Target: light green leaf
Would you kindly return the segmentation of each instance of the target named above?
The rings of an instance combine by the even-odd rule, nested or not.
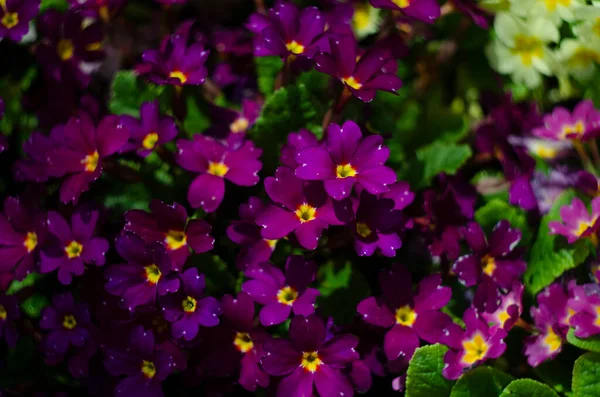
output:
[[[40,6],[40,14],[44,13],[45,12],[50,9],[55,9],[61,11],[65,11],[67,10],[69,5],[68,4],[66,0],[42,0]]]
[[[527,214],[521,208],[511,205],[506,202],[499,199],[493,199],[480,208],[475,213],[475,219],[487,233],[491,232],[494,226],[501,220],[508,220],[512,227],[520,230],[522,234],[522,239],[521,244],[527,246],[532,236],[527,221]]]
[[[406,397],[445,397],[449,396],[451,391],[453,382],[443,377],[442,372],[444,365],[444,356],[448,348],[439,344],[420,347],[416,350],[409,364],[406,381]]]
[[[430,145],[420,149],[417,151],[418,167],[421,171],[419,187],[426,186],[430,182],[432,178],[443,172],[451,175],[455,174],[464,163],[471,157],[472,153],[471,148],[465,144],[445,143],[437,141]]]
[[[40,279],[44,277],[44,276],[38,273],[29,273],[22,281],[14,280],[12,281],[6,293],[8,295],[13,295],[25,288],[32,286]]]
[[[573,373],[573,381],[572,383],[573,397],[596,397],[600,396],[600,354],[596,353],[586,353],[579,357],[575,362]]]
[[[570,328],[567,335],[567,341],[571,344],[582,349],[587,350],[593,352],[600,353],[600,335],[593,336],[589,338],[579,338],[575,336],[573,328]]]
[[[206,113],[199,103],[198,99],[194,95],[189,95],[186,99],[186,115],[183,124],[184,130],[190,135],[202,133],[205,130],[210,126],[211,122]]]
[[[498,397],[505,387],[515,379],[510,375],[490,367],[478,367],[471,371],[462,375],[452,389],[450,397]]]
[[[547,385],[531,379],[519,379],[510,383],[503,391],[500,397],[558,397],[557,393]]]
[[[112,83],[109,104],[109,109],[113,114],[122,115],[127,115],[139,117],[139,111],[142,103],[158,99],[165,91],[165,86],[159,86],[145,82],[141,79],[131,70],[124,70],[117,72]]]
[[[259,91],[264,95],[270,95],[274,90],[275,81],[283,66],[283,62],[280,57],[274,56],[270,56],[266,57],[255,57],[255,62]]]
[[[23,301],[20,305],[21,311],[28,317],[36,319],[40,317],[41,312],[45,307],[49,305],[49,300],[44,296],[40,294],[34,294]]]

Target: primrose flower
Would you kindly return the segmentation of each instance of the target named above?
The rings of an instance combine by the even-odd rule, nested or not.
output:
[[[320,396],[352,396],[354,392],[352,384],[342,370],[360,358],[355,349],[359,341],[357,337],[349,334],[334,336],[326,341],[326,330],[324,322],[314,314],[307,317],[297,316],[292,319],[289,330],[290,340],[280,338],[272,339],[264,344],[265,355],[262,360],[263,369],[272,376],[284,376],[277,388],[277,397],[297,397],[314,395],[313,390],[315,385]]]
[[[427,23],[433,23],[440,15],[441,10],[437,1],[433,0],[369,0],[373,7],[390,9],[396,11],[400,11],[406,16],[420,20]]]
[[[578,6],[574,11],[576,19],[582,21],[573,27],[573,31],[578,38],[585,42],[596,42],[600,41],[600,7],[593,5],[586,5],[582,6]]]
[[[462,233],[473,253],[459,257],[452,266],[452,270],[458,277],[459,281],[468,287],[475,285],[485,277],[489,277],[503,288],[508,288],[526,271],[526,263],[521,258],[521,251],[514,249],[521,239],[521,231],[511,228],[508,221],[502,220],[494,227],[488,241],[479,223],[471,222],[462,229]]]
[[[110,348],[106,349],[104,364],[109,373],[115,376],[122,375],[127,376],[116,385],[114,392],[115,396],[123,397],[128,396],[153,396],[160,397],[165,396],[160,385],[171,373],[175,367],[174,357],[167,349],[163,349],[160,345],[156,345],[154,333],[150,330],[146,330],[139,324],[131,332],[127,349]]]
[[[121,121],[130,134],[128,143],[124,146],[123,151],[128,151],[132,150],[136,151],[139,156],[144,157],[148,156],[156,147],[172,141],[176,136],[178,132],[175,121],[172,117],[167,116],[163,117],[160,116],[160,108],[157,100],[143,103],[140,110],[140,116],[139,120],[133,117],[126,115],[121,116]]]
[[[475,309],[470,308],[465,311],[463,319],[466,327],[464,331],[457,332],[447,338],[447,343],[451,349],[447,351],[444,357],[444,367],[442,371],[443,375],[448,379],[457,379],[466,371],[490,359],[496,358],[502,355],[506,349],[506,345],[503,339],[507,336],[507,332],[503,328],[496,326],[490,327],[483,319],[479,317]]]
[[[275,177],[267,177],[264,183],[267,194],[277,205],[270,205],[257,216],[256,223],[263,228],[261,233],[264,238],[270,240],[278,240],[294,232],[300,244],[305,248],[311,250],[316,249],[321,232],[330,225],[343,225],[352,218],[350,204],[345,201],[334,203],[329,199],[320,181],[306,182],[299,179],[294,175],[294,171],[286,167],[279,167],[276,171]]]
[[[575,10],[585,4],[585,1],[579,0],[510,0],[510,11],[516,15],[527,18],[530,17],[539,17],[551,21],[556,25],[560,25],[562,21],[571,22],[575,21]]]
[[[583,192],[591,197],[595,197],[600,195],[600,180],[593,174],[589,172],[585,171],[580,171],[577,176],[577,180],[575,186],[578,190]]]
[[[82,347],[91,336],[87,328],[91,325],[89,309],[87,303],[75,303],[72,295],[68,292],[54,295],[51,306],[46,307],[41,314],[40,327],[50,332],[46,337],[45,346],[52,351],[59,354],[65,353],[70,345],[77,347]]]
[[[553,221],[548,224],[550,234],[556,235],[556,234],[564,236],[570,244],[582,238],[589,238],[594,244],[598,243],[597,231],[600,226],[598,219],[600,215],[600,197],[595,197],[591,203],[591,214],[588,210],[585,204],[578,198],[574,198],[570,205],[561,206],[560,212],[562,223],[559,221]]]
[[[351,23],[352,28],[358,40],[360,40],[379,31],[381,24],[383,20],[380,9],[372,7],[372,6],[365,2],[359,1],[352,2],[353,11]]]
[[[498,13],[495,19],[494,27],[498,38],[493,43],[488,52],[492,65],[497,71],[503,74],[511,74],[515,82],[524,84],[531,89],[538,87],[542,81],[541,74],[550,76],[556,68],[556,61],[547,45],[552,42],[557,42],[560,36],[558,30],[549,20],[541,18],[534,19],[527,23],[507,13]]]
[[[147,244],[160,243],[164,245],[171,259],[171,266],[173,270],[180,270],[190,254],[190,247],[197,253],[202,253],[212,250],[214,243],[214,239],[211,235],[211,226],[203,220],[196,219],[188,220],[188,216],[184,207],[177,203],[169,205],[159,200],[152,200],[149,204],[150,213],[140,210],[131,210],[125,213],[125,230],[132,232],[142,238]]]
[[[4,201],[4,213],[0,213],[0,256],[2,259],[0,262],[0,275],[14,273],[14,277],[18,280],[20,280],[33,271],[34,267],[38,264],[40,256],[40,249],[45,241],[48,233],[47,217],[45,213],[40,212],[28,207],[17,198],[13,197],[7,197]]]
[[[15,42],[20,42],[27,33],[28,33],[31,20],[38,15],[40,4],[40,0],[4,0],[0,2],[0,39],[7,38]]]
[[[379,281],[383,295],[379,297],[369,297],[359,303],[357,307],[357,311],[367,323],[380,327],[389,328],[384,338],[384,350],[388,360],[395,360],[402,357],[406,360],[410,360],[416,348],[420,347],[420,338],[432,344],[439,342],[444,328],[451,323],[451,317],[439,311],[450,301],[452,293],[450,288],[441,286],[441,278],[439,274],[430,275],[419,283],[418,291],[413,297],[412,288],[412,278],[405,266],[397,264],[389,270],[382,270],[379,275]]]
[[[171,261],[166,250],[162,244],[158,243],[147,244],[139,237],[132,233],[127,232],[120,235],[115,242],[115,247],[119,255],[128,263],[116,264],[109,266],[104,273],[106,280],[105,288],[108,293],[120,297],[122,306],[130,311],[139,306],[154,305],[158,296],[163,296],[177,291],[181,285],[177,273],[171,271]]]
[[[587,141],[596,137],[600,131],[600,112],[596,110],[591,100],[586,100],[579,103],[574,109],[572,113],[562,107],[556,107],[552,113],[545,115],[543,119],[544,125],[533,130],[534,135],[545,138],[555,140],[562,140]]]
[[[105,158],[121,150],[129,137],[129,133],[121,123],[118,116],[110,115],[101,120],[97,128],[93,124],[91,119],[85,113],[81,113],[76,117],[70,119],[63,130],[62,144],[52,149],[48,155],[50,160],[51,166],[57,170],[57,176],[69,175],[62,183],[60,191],[60,198],[63,203],[77,202],[82,192],[89,190],[89,185],[100,177],[103,168],[102,163]]]
[[[245,99],[242,103],[242,108],[238,111],[216,106],[211,106],[211,117],[214,121],[212,126],[207,129],[204,134],[220,140],[225,140],[232,147],[236,147],[243,143],[246,134],[254,124],[260,113],[261,107],[261,103],[253,100]]]
[[[96,266],[103,266],[106,260],[105,255],[109,248],[109,244],[107,240],[101,237],[95,237],[95,231],[99,216],[99,211],[79,209],[71,216],[71,225],[58,213],[52,210],[48,214],[48,228],[49,234],[46,246],[42,252],[40,269],[40,273],[49,273],[58,269],[58,279],[61,283],[66,285],[71,283],[73,275],[80,276],[84,273],[84,264],[92,264]]]
[[[600,334],[600,284],[585,284],[587,285],[575,286],[572,289],[573,297],[568,302],[568,310],[572,315],[569,323],[574,329],[575,336],[582,338],[586,338]]]
[[[0,293],[0,337],[4,337],[9,348],[15,348],[18,337],[18,331],[16,326],[16,322],[20,317],[20,312],[18,299],[16,297]]]
[[[70,4],[71,9],[78,10],[84,13],[88,17],[94,17],[98,16],[104,22],[108,22],[127,2],[127,0],[67,0]]]
[[[315,312],[315,301],[319,293],[316,289],[307,287],[315,278],[317,265],[313,262],[304,260],[302,256],[295,255],[287,258],[285,269],[285,275],[281,270],[267,262],[250,267],[244,271],[246,276],[253,279],[242,284],[242,290],[252,297],[256,302],[264,306],[259,313],[260,323],[265,326],[278,325],[285,321],[293,310],[294,314],[307,316]]]
[[[293,169],[295,169],[301,165],[296,160],[298,153],[303,149],[307,147],[319,145],[319,141],[313,133],[305,129],[301,129],[296,133],[289,133],[287,139],[287,143],[282,146],[280,154],[280,160],[281,164]]]
[[[508,292],[500,295],[495,294],[494,298],[499,300],[499,305],[492,311],[487,310],[479,311],[484,320],[490,325],[499,326],[508,332],[518,320],[522,312],[522,299],[524,288],[523,284],[515,281]],[[496,289],[496,286],[492,283],[483,282],[479,286],[489,289]]]
[[[16,180],[23,181],[45,182],[52,176],[61,175],[62,171],[55,169],[50,162],[49,155],[53,149],[58,148],[62,143],[64,131],[63,126],[56,126],[51,131],[49,137],[37,131],[30,134],[29,138],[23,143],[23,150],[29,157],[17,160],[14,167],[13,174]]]
[[[372,194],[377,194],[389,191],[388,185],[396,183],[396,174],[391,168],[384,166],[390,152],[388,148],[383,145],[383,137],[376,135],[363,137],[360,129],[357,124],[352,121],[346,121],[341,127],[336,124],[330,124],[327,130],[326,146],[314,146],[303,149],[296,155],[296,160],[300,165],[295,171],[296,176],[304,180],[323,180],[325,189],[330,197],[336,200],[341,200],[350,196],[355,182]]]
[[[375,47],[366,51],[362,56],[358,57],[355,38],[345,35],[339,35],[330,39],[331,54],[322,52],[315,56],[315,69],[340,80],[346,89],[363,102],[369,102],[374,99],[376,91],[380,90],[394,93],[402,87],[402,81],[396,75],[396,69],[388,70],[390,57],[389,51],[380,47]]]
[[[224,143],[202,135],[194,135],[194,141],[180,140],[177,143],[178,150],[176,156],[177,163],[186,170],[199,174],[190,185],[188,192],[188,201],[193,208],[201,207],[208,212],[214,212],[222,202],[225,192],[225,179],[239,186],[255,186],[259,181],[258,172],[262,168],[262,164],[258,159],[263,151],[255,147],[251,141],[244,141],[238,148],[232,148]]]
[[[596,70],[596,65],[600,63],[600,42],[591,42],[573,39],[565,39],[561,41],[560,47],[557,53],[557,58],[566,73],[570,74],[578,80],[583,81],[589,80],[593,75]]]

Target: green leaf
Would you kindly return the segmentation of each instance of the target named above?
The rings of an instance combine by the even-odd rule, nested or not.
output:
[[[455,174],[462,165],[471,157],[472,153],[471,148],[465,144],[445,143],[437,141],[417,151],[418,168],[413,171],[421,170],[420,180],[418,181],[417,186],[422,187],[428,185],[433,177],[437,176],[439,173],[444,172],[451,175]]]
[[[111,113],[119,115],[128,115],[138,117],[140,108],[143,102],[151,101],[158,98],[165,93],[165,86],[159,86],[145,82],[137,78],[137,76],[132,70],[124,70],[117,72],[112,83],[109,104],[109,108]]]
[[[527,214],[521,208],[511,205],[506,202],[499,199],[493,199],[480,208],[475,213],[475,219],[487,233],[491,232],[494,226],[501,220],[508,220],[512,227],[519,229],[522,233],[522,237],[521,244],[527,247],[532,236],[527,220]]]
[[[547,385],[531,379],[519,379],[510,383],[503,391],[500,397],[558,397],[558,394]]]
[[[66,0],[42,0],[40,6],[40,14],[44,13],[45,12],[50,9],[55,9],[61,11],[65,11],[67,10],[69,5],[68,4]]]
[[[574,268],[583,263],[589,254],[590,248],[586,241],[580,240],[573,244],[567,244],[563,237],[549,234],[549,229],[548,225],[550,221],[560,220],[560,208],[570,203],[575,196],[574,190],[567,190],[560,195],[555,201],[549,213],[542,218],[536,241],[533,245],[529,255],[528,265],[524,278],[527,290],[532,294],[536,294],[549,285],[566,271]]]
[[[449,396],[451,391],[453,382],[443,377],[442,372],[444,365],[444,356],[448,348],[439,344],[420,347],[416,350],[408,366],[406,382],[406,397],[432,397],[430,396],[442,397]]]
[[[588,338],[579,338],[575,336],[573,328],[570,328],[567,335],[567,341],[571,344],[582,349],[587,350],[593,352],[600,353],[600,335],[596,335]]]
[[[43,275],[36,273],[29,273],[22,281],[14,280],[12,281],[6,293],[8,295],[13,295],[25,288],[32,286],[40,279],[43,278]]]
[[[111,187],[106,194],[104,204],[107,208],[112,209],[117,213],[123,213],[128,210],[135,209],[147,209],[148,203],[152,198],[147,185],[142,182],[128,184],[125,190],[120,183],[115,182],[108,186]]]
[[[600,396],[600,354],[594,353],[586,353],[579,357],[575,362],[573,372],[573,381],[572,383],[573,397],[595,397]]]
[[[28,317],[36,319],[39,318],[42,310],[50,304],[49,300],[44,296],[40,294],[34,294],[26,299],[20,304],[21,310]]]
[[[186,99],[186,115],[183,124],[185,131],[192,135],[195,134],[201,133],[205,130],[210,126],[211,122],[206,113],[206,112],[199,103],[198,99],[194,95],[189,95]]]
[[[484,367],[482,366],[462,375],[452,389],[450,397],[498,397],[505,387],[515,379],[510,375],[490,367]]]
[[[264,95],[270,95],[274,90],[275,81],[283,66],[283,62],[280,57],[274,56],[267,57],[255,57],[255,62],[259,91]]]

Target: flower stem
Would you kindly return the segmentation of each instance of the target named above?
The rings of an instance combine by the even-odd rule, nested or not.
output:
[[[518,318],[514,325],[514,326],[519,327],[530,333],[534,331],[534,326],[526,322],[521,318]]]
[[[598,169],[600,166],[600,154],[596,140],[592,140],[589,144],[589,145],[591,149],[592,156],[594,160],[594,164]]]
[[[594,173],[594,168],[587,153],[584,148],[580,140],[574,140],[573,142],[573,146],[574,146],[576,150],[585,169],[586,169]]]

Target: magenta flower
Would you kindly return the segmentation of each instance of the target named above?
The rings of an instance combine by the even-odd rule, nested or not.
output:
[[[295,169],[301,165],[296,160],[298,154],[302,149],[313,146],[318,146],[319,142],[315,135],[311,132],[305,129],[301,129],[296,133],[289,133],[287,139],[287,143],[282,146],[280,154],[280,160],[281,164],[290,168]]]
[[[127,0],[68,0],[72,9],[79,10],[83,12],[88,17],[94,17],[99,16],[103,22],[108,22],[127,2]]]
[[[267,262],[247,268],[244,273],[248,277],[253,279],[242,284],[242,290],[252,297],[254,301],[264,306],[259,313],[260,323],[265,326],[278,325],[285,321],[293,311],[295,315],[307,316],[314,313],[315,309],[314,304],[319,293],[316,289],[307,287],[314,280],[316,272],[316,264],[312,261],[306,261],[302,256],[294,255],[287,258],[285,269],[285,275],[281,270]]]
[[[489,277],[502,287],[507,289],[525,272],[526,264],[522,258],[520,250],[515,250],[516,245],[521,241],[521,231],[511,228],[508,221],[502,219],[493,229],[488,241],[480,225],[475,222],[470,222],[466,227],[462,229],[462,233],[473,253],[460,257],[453,265],[452,270],[458,277],[459,281],[468,287],[475,285],[485,277]]]
[[[164,317],[168,322],[172,323],[171,328],[171,332],[174,338],[178,339],[183,338],[188,341],[194,339],[198,333],[200,326],[207,327],[213,327],[219,324],[219,316],[222,312],[221,304],[213,297],[205,297],[204,294],[206,283],[204,275],[198,274],[198,269],[194,268],[189,268],[181,275],[182,287],[177,293],[167,295],[159,299]]]
[[[16,297],[7,295],[0,293],[0,337],[4,337],[9,348],[14,348],[16,345],[18,337],[18,332],[16,322],[20,317],[19,301]]]
[[[315,395],[313,391],[315,385],[319,395],[324,396],[352,396],[354,392],[351,382],[342,370],[349,366],[360,357],[355,350],[359,341],[357,337],[349,334],[334,336],[326,341],[326,331],[324,322],[316,314],[307,317],[297,316],[292,319],[289,330],[290,340],[281,338],[273,339],[265,343],[264,347],[266,355],[262,359],[263,369],[272,376],[279,376],[283,377],[277,388],[277,397],[298,397]]]
[[[142,157],[148,156],[156,147],[172,141],[176,136],[178,132],[175,121],[172,117],[161,117],[159,104],[157,100],[143,103],[140,110],[140,119],[125,115],[121,117],[121,121],[124,126],[130,133],[129,141],[122,150],[127,151],[134,150]]]
[[[417,294],[413,296],[412,289],[412,278],[405,266],[397,264],[390,270],[383,270],[379,276],[379,281],[382,291],[382,297],[369,297],[359,303],[357,307],[357,311],[367,323],[389,329],[385,335],[384,342],[384,351],[389,360],[394,360],[402,357],[406,360],[410,360],[416,348],[420,347],[420,338],[432,344],[439,342],[444,328],[451,323],[451,317],[439,311],[450,301],[452,293],[450,288],[441,286],[441,278],[439,274],[429,276],[420,282]]]
[[[46,307],[41,314],[40,327],[49,331],[45,341],[45,346],[53,352],[60,354],[65,353],[70,345],[77,347],[82,347],[91,336],[87,328],[89,327],[91,322],[88,305],[85,303],[78,303],[76,304],[71,293],[67,292],[54,295],[51,306]]]
[[[204,134],[219,140],[224,140],[232,147],[237,147],[242,144],[246,136],[247,131],[253,126],[260,113],[261,107],[261,103],[246,98],[242,103],[242,108],[238,111],[216,106],[211,106],[211,119],[214,120],[213,124]]]
[[[0,3],[0,39],[7,38],[15,42],[20,42],[29,30],[29,22],[38,15],[40,4],[40,0],[5,0]]]
[[[396,69],[388,70],[390,57],[388,51],[382,48],[373,48],[366,51],[358,60],[356,42],[351,36],[341,35],[330,39],[331,54],[322,52],[315,56],[315,69],[340,80],[349,91],[363,102],[369,102],[374,99],[376,91],[380,90],[394,93],[402,87],[402,81],[396,75]]]
[[[574,329],[575,336],[582,338],[586,338],[600,334],[600,284],[587,284],[579,286],[573,286],[572,291],[573,297],[568,302],[568,309],[569,313],[573,313],[570,319],[570,324]]]
[[[507,336],[507,332],[502,328],[497,326],[489,327],[485,321],[479,317],[475,309],[470,308],[465,311],[463,319],[466,327],[464,331],[457,326],[451,328],[457,331],[450,333],[445,342],[451,348],[446,353],[444,357],[445,364],[442,373],[448,379],[458,379],[462,373],[490,359],[496,358],[502,355],[506,349],[506,345],[503,339]]]
[[[177,163],[184,169],[199,174],[190,185],[188,192],[188,201],[193,208],[201,207],[208,212],[214,212],[220,205],[225,193],[225,179],[239,186],[255,186],[259,181],[258,172],[262,168],[262,164],[258,159],[263,151],[255,147],[251,141],[246,141],[238,148],[232,148],[222,142],[200,135],[194,135],[194,141],[181,140],[177,142],[178,151],[176,157]]]
[[[400,11],[405,15],[422,21],[428,23],[433,23],[440,15],[441,10],[437,0],[369,0],[373,7],[390,9],[396,11]]]
[[[294,171],[286,167],[279,167],[276,171],[275,177],[269,177],[265,179],[265,188],[268,195],[276,204],[270,205],[256,217],[256,223],[262,227],[262,236],[269,240],[278,240],[294,232],[300,244],[305,248],[311,250],[316,248],[322,231],[330,225],[341,225],[347,223],[352,217],[350,204],[345,201],[334,203],[328,198],[322,183],[318,181],[310,182],[305,182],[299,179],[294,175]]]
[[[0,256],[2,259],[0,262],[0,275],[14,273],[14,277],[18,280],[20,280],[33,271],[34,267],[38,264],[40,256],[40,249],[45,241],[47,236],[48,229],[46,214],[27,207],[18,198],[12,197],[7,197],[4,201],[4,214],[0,213]]]
[[[58,280],[63,284],[70,284],[73,276],[81,276],[84,271],[84,264],[92,264],[96,266],[103,266],[106,260],[105,255],[109,248],[109,244],[107,240],[101,237],[95,237],[95,231],[99,216],[99,211],[78,209],[71,217],[71,225],[58,213],[52,210],[48,214],[48,226],[49,234],[47,243],[42,252],[40,269],[40,273],[49,273],[58,269]]]
[[[600,180],[593,174],[589,172],[585,171],[579,171],[577,175],[577,179],[575,183],[575,187],[579,190],[591,197],[595,197],[600,195]]]
[[[457,10],[467,15],[472,19],[475,24],[484,29],[489,29],[490,22],[493,18],[493,15],[478,5],[477,1],[473,0],[451,0],[451,2]]]
[[[598,136],[600,129],[600,112],[594,108],[594,103],[590,100],[586,100],[579,103],[574,109],[572,113],[562,107],[555,108],[552,113],[544,116],[543,121],[545,126],[533,129],[533,134],[540,137],[555,140],[563,140],[567,139],[579,141],[587,141]]]
[[[383,137],[375,135],[363,138],[359,126],[352,121],[347,121],[341,126],[332,123],[327,129],[327,137],[326,146],[312,146],[301,150],[295,159],[300,165],[295,171],[296,176],[304,180],[323,180],[325,189],[333,199],[340,200],[349,197],[356,182],[372,195],[389,191],[388,185],[396,183],[396,173],[390,168],[383,165],[389,157],[389,149],[383,146]]]
[[[124,233],[115,240],[115,247],[119,255],[128,263],[115,264],[108,267],[104,273],[106,280],[105,288],[108,293],[120,297],[122,306],[130,311],[139,306],[155,305],[157,297],[178,291],[180,284],[177,272],[171,272],[171,261],[164,246],[159,243],[146,244],[141,238],[132,233]]]
[[[574,198],[570,205],[566,205],[561,207],[560,211],[562,222],[558,221],[553,221],[548,224],[550,230],[550,234],[556,234],[564,236],[570,244],[582,238],[588,238],[597,245],[598,241],[597,233],[600,226],[598,219],[600,215],[600,196],[592,200],[590,213],[584,203],[578,198]]]
[[[499,290],[498,286],[490,279],[486,279],[479,283],[475,296],[473,304],[480,314],[483,319],[490,325],[499,326],[508,332],[519,319],[523,309],[522,298],[524,289],[524,285],[519,282],[515,281],[507,292],[502,289]]]
[[[101,120],[97,128],[95,128],[90,118],[85,113],[80,113],[78,117],[70,119],[63,129],[62,145],[52,149],[49,154],[51,167],[55,168],[59,176],[70,175],[63,181],[60,191],[60,198],[63,203],[77,202],[82,192],[88,190],[90,184],[99,178],[102,172],[102,163],[105,158],[121,150],[129,138],[129,134],[122,124],[118,116],[110,115]]]
[[[56,126],[51,131],[48,137],[39,132],[33,132],[23,144],[23,150],[28,156],[28,158],[17,160],[15,164],[13,173],[16,180],[25,181],[46,182],[51,176],[61,176],[62,170],[54,168],[50,162],[49,154],[55,149],[60,147],[63,140],[64,132],[63,126]]]
[[[124,230],[133,232],[144,240],[147,244],[160,243],[164,245],[171,259],[171,266],[174,271],[182,268],[190,253],[190,247],[197,253],[202,253],[212,250],[214,243],[214,238],[210,235],[211,227],[207,222],[197,219],[188,220],[187,212],[183,206],[177,203],[169,205],[159,200],[152,200],[149,204],[150,213],[140,210],[130,210],[125,215],[126,224]]]

